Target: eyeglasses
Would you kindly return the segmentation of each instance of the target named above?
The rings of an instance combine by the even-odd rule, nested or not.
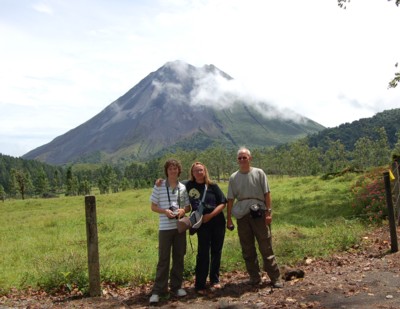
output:
[[[238,160],[241,160],[239,161],[244,160],[248,160],[248,158],[246,157],[238,157]]]

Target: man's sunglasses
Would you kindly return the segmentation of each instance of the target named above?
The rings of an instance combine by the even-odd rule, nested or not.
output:
[[[238,160],[248,160],[248,158],[246,157],[238,157]]]

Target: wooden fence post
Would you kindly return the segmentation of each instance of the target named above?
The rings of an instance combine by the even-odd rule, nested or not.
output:
[[[383,172],[385,188],[386,197],[386,201],[388,209],[388,213],[390,229],[391,243],[391,252],[393,253],[398,251],[398,245],[396,227],[395,218],[394,213],[392,196],[391,189],[389,172]]]
[[[395,177],[394,181],[393,190],[393,196],[395,216],[397,213],[397,223],[399,226],[400,222],[400,164],[399,166],[400,157],[393,159],[392,166],[392,172],[394,177]]]
[[[100,279],[99,253],[98,246],[97,222],[96,213],[96,201],[95,196],[85,196],[85,203],[86,225],[87,239],[88,261],[89,285],[89,293],[91,297],[97,296],[101,296]]]

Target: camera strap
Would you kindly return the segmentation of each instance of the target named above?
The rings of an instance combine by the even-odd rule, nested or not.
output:
[[[170,208],[172,206],[171,203],[171,201],[169,191],[169,184],[167,179],[166,184],[166,186],[168,198]],[[180,206],[180,189],[179,185],[180,183],[179,180],[177,184],[178,190],[178,199],[177,197],[178,208],[182,208]],[[172,190],[172,193],[174,193],[174,190]]]
[[[201,202],[200,203],[198,208],[198,212],[201,214],[203,213],[204,209],[205,205],[204,207],[204,202],[207,190],[207,184],[205,184],[205,186]]]

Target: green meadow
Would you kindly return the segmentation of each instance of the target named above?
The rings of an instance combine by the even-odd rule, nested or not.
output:
[[[87,291],[88,285],[87,262],[87,249],[84,196],[47,199],[6,200],[0,204],[0,295],[6,293],[11,288],[24,289],[28,287],[39,288],[51,291],[61,286],[69,288],[77,287],[83,291]],[[272,233],[274,250],[279,264],[291,266],[303,261],[305,257],[324,257],[338,251],[344,250],[359,242],[367,227],[353,215],[351,204],[352,198],[350,188],[358,176],[353,173],[327,180],[316,177],[269,177],[272,195],[273,215]],[[101,282],[114,282],[120,285],[135,285],[149,281],[154,278],[157,260],[158,214],[151,212],[149,198],[152,189],[142,189],[96,196]],[[227,229],[222,260],[222,273],[234,270],[245,270],[236,229],[232,233]],[[188,244],[185,265],[185,278],[193,278],[197,241],[196,236],[187,236]],[[219,183],[222,190],[227,193],[227,183]]]

